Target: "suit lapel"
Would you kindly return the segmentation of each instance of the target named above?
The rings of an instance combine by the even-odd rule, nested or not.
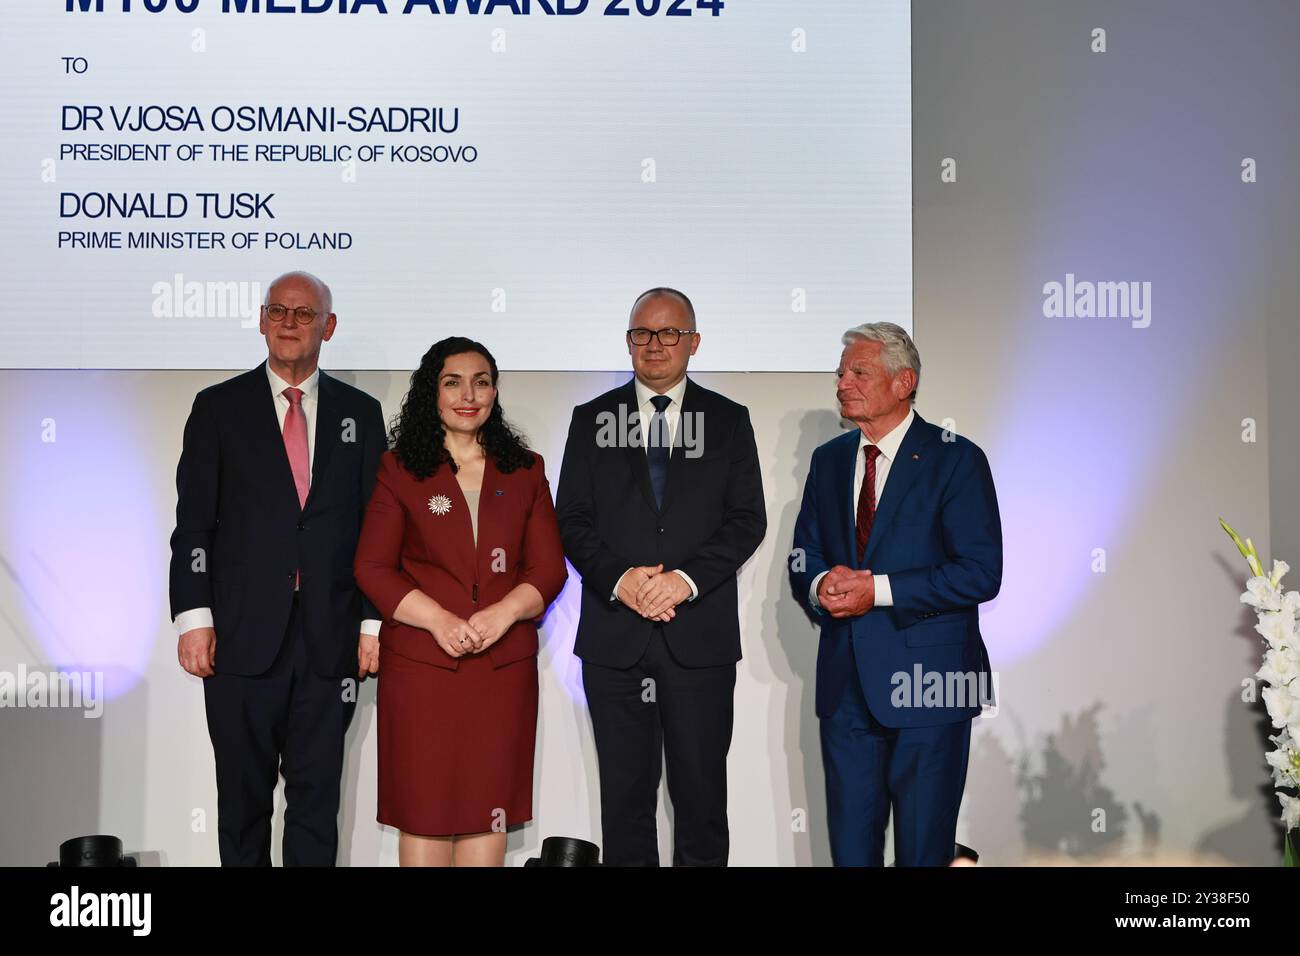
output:
[[[478,564],[482,567],[482,556],[488,536],[487,532],[492,525],[494,517],[496,491],[502,487],[501,476],[491,456],[485,456],[484,470],[479,497],[477,535],[477,542],[473,541],[473,527],[471,527],[471,537],[474,547]]]
[[[933,464],[933,456],[926,453],[927,447],[933,440],[933,435],[921,416],[917,414],[903,439],[895,459],[891,464],[882,497],[877,507],[862,566],[869,567],[871,559],[880,542],[885,536],[901,502],[916,485],[920,474]]]
[[[267,463],[269,493],[287,499],[284,506],[299,510],[297,490],[289,463],[276,407],[276,396],[272,393],[264,363],[249,374],[246,398],[251,432],[250,441],[256,459]]]
[[[333,452],[342,439],[342,425],[339,403],[339,396],[335,381],[321,370],[318,380],[315,425],[315,433],[312,439],[315,445],[312,461],[312,478],[304,511],[310,509],[317,496],[317,489],[321,479],[325,474]]]
[[[839,490],[834,499],[840,503],[840,510],[836,516],[838,526],[842,529],[844,553],[848,558],[847,563],[852,564],[856,556],[856,502],[853,498],[856,462],[861,432],[857,429],[842,436],[832,455],[832,470],[834,485]]]
[[[440,541],[437,551],[444,560],[455,559],[461,566],[464,580],[471,580],[476,576],[477,558],[472,521],[469,511],[469,504],[449,463],[443,463],[433,475],[430,498],[440,495],[450,501],[450,510],[440,515],[430,509],[433,526]],[[481,499],[487,488],[490,461],[486,461]],[[483,537],[480,527],[479,541]]]
[[[675,495],[685,484],[685,456],[684,437],[688,411],[701,412],[701,405],[703,398],[700,388],[688,378],[682,399],[676,433],[671,447],[663,506],[660,513],[666,513],[674,501]],[[649,486],[647,461],[645,469]],[[653,494],[651,489],[651,502],[653,502]]]

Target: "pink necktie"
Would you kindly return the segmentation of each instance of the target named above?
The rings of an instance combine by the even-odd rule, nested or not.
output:
[[[302,390],[295,387],[288,387],[282,392],[290,402],[283,428],[283,440],[294,479],[301,510],[305,506],[310,484],[310,477],[305,416],[301,406]],[[295,576],[295,592],[300,588],[300,571]]]
[[[301,406],[302,390],[295,387],[288,387],[283,392],[290,404],[283,427],[283,439],[289,463],[292,471],[301,509],[305,506],[310,484],[310,476],[305,415]]]

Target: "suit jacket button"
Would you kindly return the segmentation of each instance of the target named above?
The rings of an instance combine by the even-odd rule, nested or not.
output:
[[[305,530],[305,526],[303,522],[299,521],[297,524],[297,529],[301,531]]]
[[[658,527],[657,529],[657,533],[662,534],[663,534],[665,529],[662,527]]]

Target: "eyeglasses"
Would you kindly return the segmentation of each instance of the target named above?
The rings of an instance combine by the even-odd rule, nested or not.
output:
[[[682,336],[692,336],[698,334],[695,330],[681,330],[674,328],[666,328],[658,330],[653,330],[645,328],[635,328],[627,330],[627,338],[633,344],[639,346],[647,346],[653,337],[657,338],[660,344],[665,347],[671,347],[677,345]]]
[[[303,306],[292,309],[278,303],[273,303],[262,306],[270,321],[277,323],[285,321],[289,315],[292,315],[295,323],[301,325],[310,325],[318,317],[319,313],[309,307]]]

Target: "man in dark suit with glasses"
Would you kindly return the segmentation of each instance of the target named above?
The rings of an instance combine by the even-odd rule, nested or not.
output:
[[[726,764],[732,731],[736,663],[741,657],[737,573],[765,536],[766,516],[757,450],[747,408],[686,378],[687,364],[701,343],[692,303],[678,290],[656,287],[638,297],[631,310],[627,340],[635,378],[574,410],[557,491],[557,510],[567,557],[584,580],[575,652],[583,661],[583,678],[599,762],[604,862],[608,865],[659,865],[656,810],[662,760],[667,760],[669,794],[675,811],[674,865],[726,865],[729,847]]]
[[[337,850],[337,818],[345,733],[356,704],[357,678],[378,668],[379,613],[357,588],[352,568],[362,517],[387,443],[380,405],[373,397],[318,370],[322,342],[332,338],[337,322],[329,288],[314,276],[296,271],[277,278],[268,289],[258,326],[267,343],[268,359],[252,370],[199,392],[186,425],[177,476],[177,524],[171,539],[170,593],[181,667],[203,680],[207,721],[216,764],[219,851],[222,865],[269,865],[273,795],[279,775],[284,775],[286,803],[282,861],[287,865],[333,865]]]

